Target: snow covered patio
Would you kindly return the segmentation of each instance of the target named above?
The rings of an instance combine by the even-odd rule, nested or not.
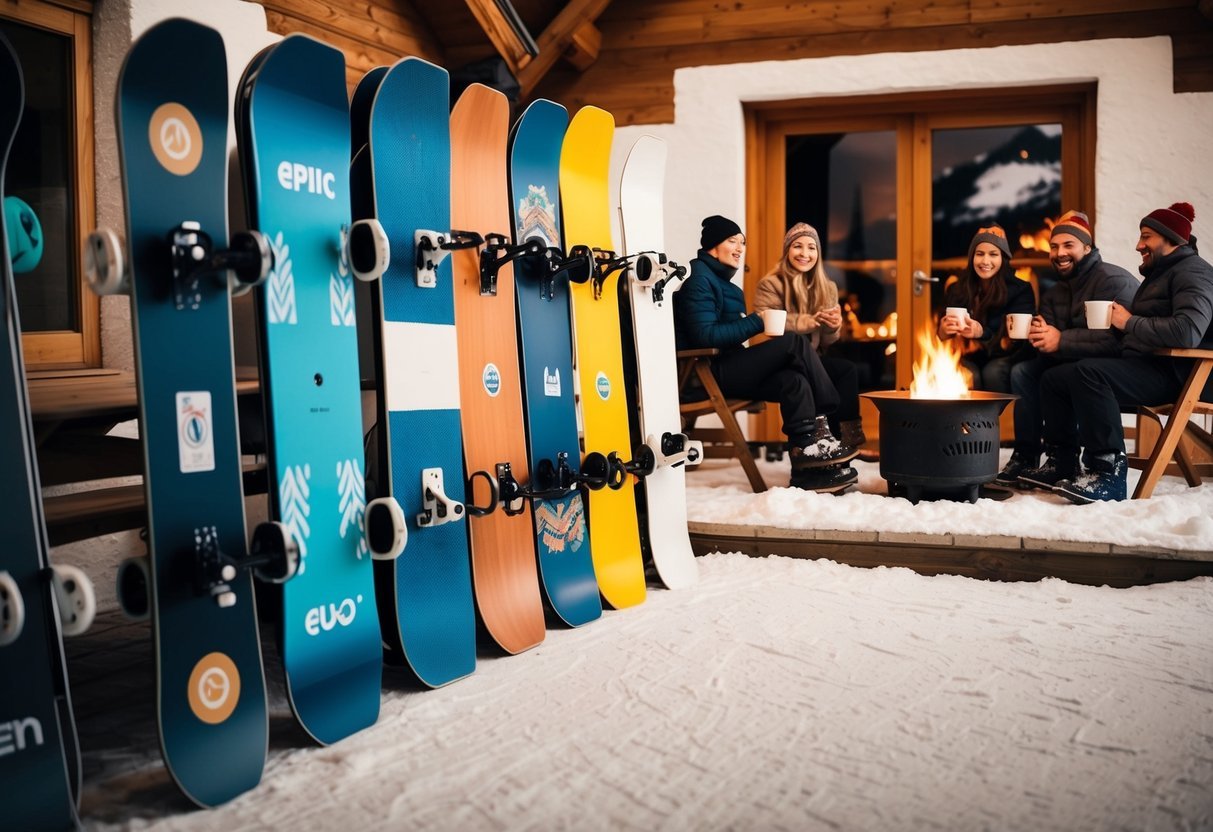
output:
[[[925,577],[905,569],[858,569],[826,561],[720,554],[701,557],[701,583],[683,592],[652,589],[647,602],[577,630],[551,630],[544,645],[520,656],[482,657],[475,675],[438,691],[416,692],[388,674],[379,724],[329,749],[311,746],[291,721],[271,654],[272,721],[270,759],[260,788],[210,813],[193,810],[172,786],[160,760],[154,728],[153,675],[147,629],[109,616],[85,638],[71,642],[72,675],[86,765],[85,819],[89,828],[252,829],[983,829],[1208,828],[1213,814],[1213,578],[1119,590],[1078,586],[1054,579],[1033,583],[998,583],[951,576]]]
[[[859,485],[843,495],[824,495],[787,488],[788,463],[757,461],[770,490],[754,495],[737,463],[710,460],[688,475],[688,513],[696,551],[738,551],[759,555],[772,553],[837,559],[854,565],[905,565],[930,575],[942,572],[1001,579],[1029,579],[1052,575],[1083,583],[1121,585],[1213,575],[1213,482],[1192,489],[1179,477],[1163,477],[1152,499],[1077,506],[1046,492],[1016,492],[1004,502],[981,498],[976,504],[943,500],[912,505],[907,499],[890,499],[877,463],[853,462],[860,475]],[[1129,470],[1130,494],[1141,473]],[[1001,450],[1003,463],[1011,451]]]

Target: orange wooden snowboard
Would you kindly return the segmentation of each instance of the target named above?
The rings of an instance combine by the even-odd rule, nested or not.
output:
[[[481,618],[491,637],[504,649],[513,654],[541,644],[546,633],[529,499],[521,498],[508,505],[488,483],[498,484],[501,464],[508,464],[516,481],[529,485],[517,347],[513,269],[508,261],[489,271],[482,282],[483,247],[452,252],[464,455],[469,478],[469,528],[475,598]],[[503,94],[475,83],[461,95],[451,113],[451,228],[482,235],[490,247],[510,240],[511,225],[507,176],[508,102]]]

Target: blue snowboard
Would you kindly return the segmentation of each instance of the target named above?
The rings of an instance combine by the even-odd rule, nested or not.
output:
[[[475,670],[475,623],[465,509],[453,289],[449,256],[419,281],[415,235],[418,229],[448,234],[450,218],[449,80],[445,70],[419,59],[405,58],[380,77],[370,110],[369,144],[356,154],[351,175],[356,219],[376,217],[386,229],[391,245],[390,267],[372,289],[376,370],[379,385],[377,487],[397,499],[408,521],[408,545],[396,561],[376,563],[376,584],[382,635],[389,661],[406,664],[422,683],[435,688],[468,675]],[[438,488],[432,478],[423,488],[424,472],[440,473],[446,502],[425,499]],[[375,85],[373,77],[360,92],[368,96]]]
[[[566,454],[572,475],[578,472],[580,456],[573,385],[571,324],[567,275],[549,279],[547,262],[541,258],[523,256],[514,265],[528,453],[533,482],[544,459],[555,468],[560,453]],[[563,106],[541,99],[530,104],[511,130],[509,172],[514,237],[519,243],[537,237],[549,248],[560,247],[559,160],[568,114]],[[546,596],[554,612],[569,625],[578,626],[599,618],[602,611],[599,590],[591,557],[584,502],[576,486],[564,496],[533,501],[533,513],[540,571]]]
[[[186,795],[203,807],[224,803],[259,784],[268,741],[267,707],[251,575],[245,568],[236,570],[221,601],[204,588],[198,570],[218,553],[237,561],[248,556],[237,429],[228,272],[220,271],[176,280],[169,233],[191,221],[218,251],[227,247],[227,141],[229,104],[226,55],[217,31],[183,19],[170,19],[151,28],[132,45],[119,78],[117,113],[127,215],[127,249],[131,257],[132,315],[144,454],[152,594],[151,610],[157,668],[157,706],[162,748],[168,770]]]
[[[48,548],[26,388],[18,311],[6,231],[0,216],[0,316],[3,320],[5,354],[0,360],[0,470],[0,503],[4,508],[4,541],[0,552],[0,674],[0,825],[7,829],[64,829],[78,826],[76,810],[80,784],[80,758],[71,708],[59,618],[51,586]],[[0,34],[0,185],[24,105],[24,84],[18,59],[4,36]]]
[[[262,386],[269,442],[270,516],[288,527],[300,549],[299,573],[282,587],[280,639],[289,700],[301,725],[317,742],[329,744],[375,723],[379,714],[382,662],[371,556],[364,532],[365,499],[361,410],[353,279],[344,243],[350,222],[349,165],[350,120],[342,52],[304,35],[291,35],[259,56],[246,72],[240,93],[241,150],[250,225],[269,237],[276,261],[266,284],[257,291]]]

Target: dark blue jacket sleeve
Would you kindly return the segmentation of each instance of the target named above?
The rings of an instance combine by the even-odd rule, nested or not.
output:
[[[696,275],[687,280],[675,295],[675,308],[678,320],[678,329],[683,336],[679,345],[684,348],[708,348],[725,349],[737,346],[763,330],[763,323],[760,316],[753,314],[731,320],[721,320],[722,304],[709,282],[711,278],[701,275]]]

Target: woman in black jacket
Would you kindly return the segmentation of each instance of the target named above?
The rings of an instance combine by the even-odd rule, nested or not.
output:
[[[718,215],[703,219],[699,254],[690,264],[690,275],[674,295],[674,314],[678,349],[716,348],[721,352],[713,361],[714,374],[726,396],[778,402],[789,443],[793,486],[807,489],[838,491],[857,481],[857,471],[846,463],[856,455],[856,449],[839,441],[831,432],[825,416],[838,408],[839,397],[809,340],[790,332],[748,348],[744,341],[764,331],[763,316],[746,313],[744,292],[731,280],[739,268],[746,241],[737,223]]]
[[[1035,313],[1036,305],[1031,285],[1015,277],[1011,264],[1011,250],[1004,230],[996,224],[979,230],[970,244],[967,267],[960,278],[944,291],[945,306],[964,308],[969,313],[964,319],[945,314],[939,321],[938,335],[944,340],[962,338],[962,364],[972,373],[972,389],[1009,393],[1011,366],[1030,356],[1022,341],[1012,341],[1006,336],[1005,315],[1012,313]]]

